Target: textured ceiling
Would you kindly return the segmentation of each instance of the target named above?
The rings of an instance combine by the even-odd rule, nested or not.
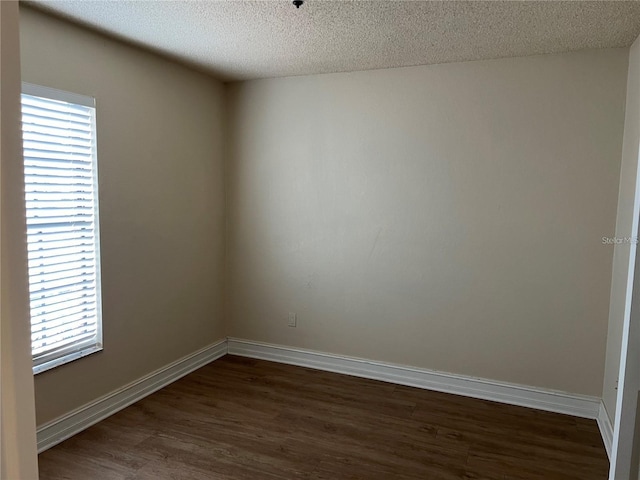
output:
[[[97,1],[38,1],[26,3],[180,60],[210,72],[222,80],[233,80],[371,69],[551,53],[585,49],[629,46],[640,33],[640,1],[337,1],[309,0],[298,10],[288,0],[248,1],[129,1],[119,0]]]

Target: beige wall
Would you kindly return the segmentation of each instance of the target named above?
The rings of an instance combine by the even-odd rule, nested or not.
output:
[[[228,259],[230,335],[240,337],[596,396],[602,392],[613,247],[602,245],[602,236],[614,236],[623,125],[628,49],[620,49],[364,72],[264,80],[233,84],[228,89],[229,140],[228,179]],[[286,327],[288,311],[298,313],[298,328]]]
[[[93,96],[97,103],[97,121],[101,233],[104,351],[35,376],[37,421],[41,424],[84,404],[225,336],[222,313],[223,240],[223,177],[222,144],[223,86],[211,78],[161,58],[22,7],[21,14],[22,71],[24,81]]]
[[[634,237],[638,235],[637,219],[634,215],[634,206],[636,202],[637,189],[638,150],[640,139],[640,42],[636,41],[630,50],[626,98],[625,120],[616,227],[616,236],[622,238]],[[633,270],[630,260],[631,244],[623,243],[616,246],[614,251],[612,279],[604,383],[602,395],[605,407],[612,423],[615,417],[616,410],[617,384],[619,372],[622,335],[624,320],[630,313],[630,298],[633,275]]]
[[[37,468],[33,380],[29,322],[26,244],[24,240],[25,223],[24,210],[24,185],[20,123],[20,67],[18,2],[2,1],[0,6],[0,231],[1,252],[0,257],[0,363],[1,367],[0,382],[0,479],[5,480],[38,480]]]

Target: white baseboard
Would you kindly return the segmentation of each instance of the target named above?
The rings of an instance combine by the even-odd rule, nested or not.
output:
[[[301,366],[431,390],[438,391],[587,418],[596,419],[608,454],[610,455],[613,433],[612,426],[604,406],[599,398],[465,376],[394,364],[239,339],[231,337],[204,348],[61,417],[41,426],[37,431],[38,453],[44,451],[201,367],[227,354],[242,356]]]
[[[63,441],[158,390],[201,367],[227,354],[227,340],[221,340],[172,363],[125,386],[111,393],[41,426],[37,431],[37,444],[39,453]]]
[[[351,357],[263,343],[228,337],[228,354],[248,357],[307,367],[393,383],[499,402],[592,419],[599,418],[600,398],[580,395],[478,378],[469,377],[424,369]]]
[[[609,460],[611,457],[611,453],[613,438],[613,427],[603,402],[601,400],[600,404],[597,418],[597,422]]]

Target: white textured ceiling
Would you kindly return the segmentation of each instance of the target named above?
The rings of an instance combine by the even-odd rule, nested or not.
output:
[[[80,1],[36,0],[28,4],[59,15],[206,70],[224,80],[233,80],[371,69],[551,53],[585,49],[629,46],[640,33],[640,1],[337,1],[309,0],[298,10],[288,0],[248,1],[162,1],[88,0]]]

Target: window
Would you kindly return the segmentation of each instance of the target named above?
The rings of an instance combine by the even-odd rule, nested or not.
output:
[[[35,374],[87,355],[102,349],[100,270],[95,105],[93,98],[24,83],[22,97],[22,116],[29,280],[33,368]]]

